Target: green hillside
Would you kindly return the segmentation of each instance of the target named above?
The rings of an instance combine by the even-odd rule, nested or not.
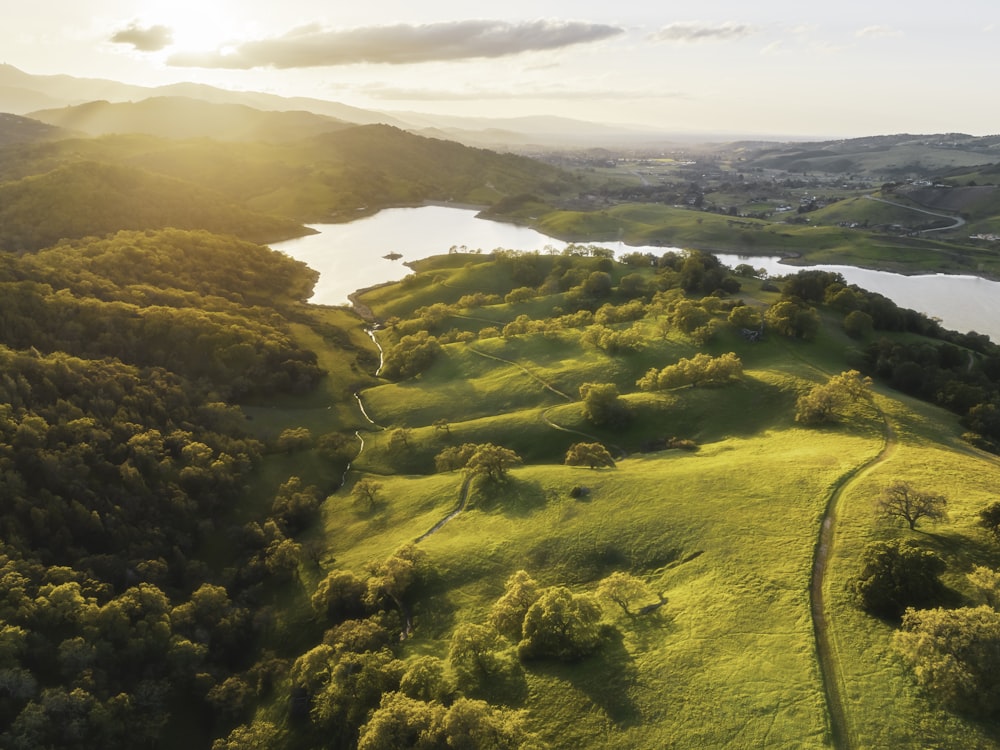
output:
[[[797,398],[854,361],[865,344],[844,335],[835,310],[820,307],[821,328],[810,342],[773,335],[749,344],[720,322],[705,345],[667,322],[672,315],[656,297],[638,324],[639,347],[613,355],[588,343],[587,329],[552,321],[532,307],[536,331],[516,322],[523,303],[464,307],[457,296],[484,283],[516,285],[509,266],[470,256],[448,256],[423,266],[412,280],[364,296],[377,313],[387,304],[399,321],[380,338],[386,347],[409,329],[409,316],[442,341],[440,355],[414,379],[364,391],[365,411],[379,423],[353,467],[354,481],[375,477],[382,500],[364,512],[348,496],[328,500],[326,525],[337,569],[362,571],[368,561],[429,531],[459,503],[463,511],[419,544],[426,572],[409,596],[413,627],[402,653],[443,658],[462,676],[453,645],[465,626],[487,624],[507,578],[523,569],[542,586],[568,585],[579,595],[599,595],[612,575],[623,572],[642,581],[646,604],[667,597],[655,616],[628,616],[606,599],[602,612],[609,639],[595,654],[570,664],[517,659],[516,639],[489,646],[505,666],[492,681],[485,674],[465,691],[528,712],[527,727],[552,747],[648,747],[830,746],[836,735],[850,746],[990,746],[997,738],[993,725],[961,720],[915,689],[912,675],[889,648],[894,624],[865,615],[851,591],[865,544],[874,540],[911,539],[946,558],[950,607],[977,599],[964,574],[975,564],[997,565],[998,552],[976,523],[1000,463],[962,443],[956,418],[880,385],[871,402],[860,402],[823,427],[808,427],[795,419]],[[735,351],[744,363],[743,377],[735,384],[644,393],[635,384],[646,370],[699,352]],[[872,514],[879,487],[900,477],[948,496],[952,521],[908,533]],[[434,456],[462,444],[486,442],[514,448],[528,463],[499,484],[475,483],[463,506],[460,475],[434,472]],[[836,523],[828,571],[821,581],[834,661],[818,661],[810,599],[819,530],[826,518]],[[593,424],[577,392],[582,383],[613,381],[631,418],[625,427]],[[571,444],[587,439],[601,441],[619,456],[615,469],[559,466]],[[427,307],[424,283],[431,280],[451,313],[443,319]],[[751,279],[739,293],[752,307],[775,301]],[[830,672],[841,687],[842,718],[834,725],[829,683],[822,676]],[[662,447],[670,436],[700,445],[695,453]],[[561,259],[529,257],[526,262],[557,272]],[[878,334],[903,342],[914,339],[886,330]],[[548,302],[566,310],[566,292]],[[619,280],[628,269],[610,269]],[[608,306],[626,302],[611,295]]]
[[[3,261],[3,488],[10,501],[0,535],[17,596],[2,611],[13,645],[4,666],[20,686],[0,715],[3,741],[64,746],[74,737],[123,748],[138,735],[164,748],[262,742],[274,748],[411,746],[422,732],[432,746],[556,747],[924,746],[986,748],[997,740],[997,725],[920,680],[898,645],[899,617],[870,614],[855,592],[869,543],[911,541],[940,564],[940,579],[902,600],[959,613],[993,595],[966,574],[1000,565],[1000,550],[978,521],[1000,476],[995,418],[1000,352],[984,338],[944,331],[936,323],[823,273],[805,272],[776,284],[732,275],[708,254],[690,252],[621,263],[583,246],[568,254],[450,254],[419,262],[412,277],[361,295],[379,319],[382,360],[350,311],[305,305],[312,272],[267,249],[206,233],[166,229],[76,241]],[[898,480],[947,498],[948,517],[920,519],[915,531],[874,509],[886,485]],[[73,726],[59,721],[68,702],[81,716]],[[83,677],[69,667],[82,657],[91,667]],[[145,703],[125,711],[120,695]]]
[[[1000,744],[1000,458],[1000,347],[983,335],[958,333],[829,273],[812,270],[769,280],[721,265],[709,248],[862,259],[878,265],[960,268],[989,254],[988,247],[842,227],[854,215],[884,225],[913,210],[849,194],[800,204],[810,221],[789,222],[678,203],[581,197],[599,178],[376,126],[341,130],[287,144],[180,140],[134,135],[15,145],[0,151],[0,746],[14,748],[519,748],[991,748]],[[414,262],[410,277],[359,293],[356,309],[307,304],[317,273],[256,241],[298,230],[297,220],[425,200],[481,201],[553,232],[684,245],[687,250],[623,255],[581,244],[560,253],[452,253]],[[766,200],[734,182],[712,194]]]
[[[305,230],[293,221],[256,213],[229,202],[223,195],[195,185],[128,167],[90,162],[76,162],[43,174],[0,185],[0,246],[8,250],[34,250],[53,244],[61,239],[104,235],[121,229],[198,228],[261,242],[275,241],[302,234]],[[49,211],[51,206],[59,206],[58,212]]]
[[[139,134],[113,135],[92,139],[75,139],[0,149],[0,185],[66,168],[79,170],[58,181],[68,186],[79,179],[80,163],[91,162],[114,166],[120,171],[138,169],[190,183],[184,192],[192,193],[192,208],[207,212],[212,204],[235,203],[245,210],[287,218],[301,223],[352,219],[385,207],[441,201],[488,205],[506,196],[528,191],[551,197],[574,189],[576,179],[567,172],[527,158],[464,147],[459,144],[416,136],[388,126],[341,127],[312,138],[299,130],[299,137],[278,142],[233,143],[222,140],[165,138]],[[151,214],[159,203],[179,203],[179,196],[152,195],[147,197],[151,205],[122,207],[121,215]],[[194,215],[176,227],[202,227],[218,231],[231,231]],[[257,233],[254,238],[267,241],[283,233]],[[142,221],[111,227],[116,229],[143,226]],[[98,200],[96,196],[82,195],[75,200]],[[214,198],[199,191],[218,191]],[[21,223],[30,225],[32,218],[26,217]]]

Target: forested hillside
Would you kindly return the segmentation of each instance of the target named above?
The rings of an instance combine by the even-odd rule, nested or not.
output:
[[[235,143],[204,138],[184,140],[134,134],[27,144],[0,149],[0,188],[2,192],[3,232],[13,240],[18,229],[34,249],[62,238],[126,228],[202,228],[259,241],[274,241],[307,231],[290,223],[348,220],[390,206],[419,204],[424,201],[451,201],[487,205],[507,195],[531,191],[550,197],[575,190],[576,179],[570,173],[534,160],[416,136],[386,125],[346,127],[320,135],[281,142]],[[47,218],[54,223],[51,228],[41,226],[46,206],[65,204],[65,212]]]
[[[267,248],[208,233],[173,230],[117,234],[59,245],[35,254],[0,256],[0,466],[3,653],[2,745],[14,748],[164,746],[180,714],[191,717],[181,736],[204,737],[232,674],[256,666],[256,680],[270,679],[254,645],[263,637],[261,585],[295,574],[299,545],[291,540],[319,503],[314,489],[287,482],[273,511],[270,498],[254,512],[247,503],[275,489],[249,489],[261,460],[274,446],[253,436],[234,399],[311,391],[324,375],[313,352],[302,350],[290,334],[291,320],[301,320],[316,273]],[[238,536],[239,518],[253,522]]]
[[[91,162],[79,162],[60,167],[47,173],[0,185],[0,246],[10,251],[36,250],[66,238],[101,236],[119,229],[159,229],[170,227],[185,229],[203,229],[263,242],[286,238],[305,232],[298,224],[290,220],[256,214],[229,201],[222,195],[196,185],[129,167]]]

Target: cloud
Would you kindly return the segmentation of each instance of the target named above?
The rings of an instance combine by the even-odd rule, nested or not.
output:
[[[902,32],[884,26],[874,25],[860,29],[854,33],[857,38],[880,38],[897,36],[901,36]]]
[[[399,64],[511,56],[530,51],[557,49],[577,44],[597,41],[623,33],[623,29],[615,26],[577,22],[540,21],[517,23],[483,20],[469,20],[416,25],[374,26],[343,30],[324,29],[315,23],[295,29],[280,37],[244,42],[231,50],[197,54],[175,54],[168,59],[168,64],[176,66],[241,69],[268,67],[283,69],[368,63]]]
[[[653,41],[668,42],[694,43],[708,41],[725,41],[741,39],[756,33],[755,27],[749,25],[730,22],[714,25],[705,24],[698,22],[675,22],[664,27],[650,37]]]
[[[162,25],[155,25],[143,28],[134,22],[124,29],[117,31],[109,40],[114,43],[130,44],[137,50],[144,52],[153,52],[161,50],[173,43],[173,33],[170,28]]]

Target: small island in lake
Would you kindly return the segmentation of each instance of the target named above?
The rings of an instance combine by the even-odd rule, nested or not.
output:
[[[393,261],[400,260],[403,256],[399,253],[395,251],[388,253],[381,257]]]

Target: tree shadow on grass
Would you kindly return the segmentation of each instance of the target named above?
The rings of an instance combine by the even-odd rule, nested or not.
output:
[[[586,695],[590,700],[611,722],[620,727],[627,727],[639,724],[642,720],[641,712],[631,698],[630,690],[637,680],[637,671],[625,646],[622,632],[610,627],[606,639],[598,651],[582,660],[571,664],[548,661],[533,661],[529,668],[539,673],[549,675],[570,684],[577,690]]]
[[[931,531],[918,527],[914,532],[913,538],[922,545],[936,553],[949,564],[969,562],[973,565],[981,565],[995,568],[1000,566],[1000,544],[994,541],[985,533],[970,536],[949,530]]]
[[[498,482],[485,481],[481,479],[477,480],[470,489],[468,507],[477,508],[485,512],[500,511],[508,516],[523,517],[530,515],[545,506],[549,498],[540,482],[516,479],[509,476],[505,480]]]
[[[466,682],[458,686],[467,697],[484,700],[492,704],[508,706],[514,708],[523,706],[530,696],[524,669],[513,653],[499,654],[498,669],[485,676],[481,676],[476,682]]]
[[[620,620],[621,626],[630,631],[633,639],[643,650],[658,649],[662,647],[664,641],[678,630],[673,613],[668,609],[669,603],[648,614],[636,614]]]

